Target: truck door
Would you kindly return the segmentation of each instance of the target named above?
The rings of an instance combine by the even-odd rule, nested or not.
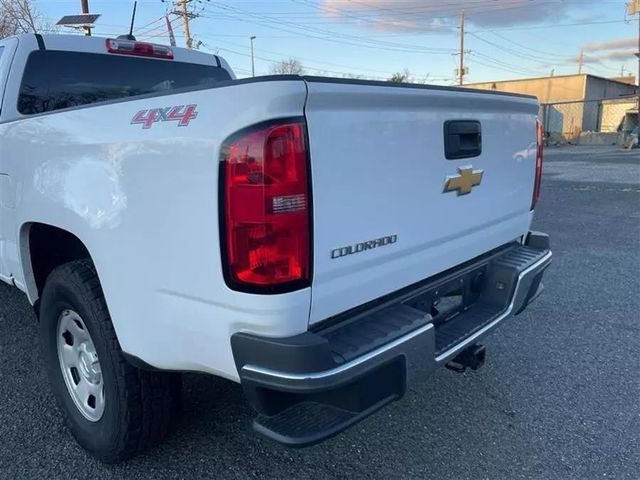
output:
[[[7,168],[6,147],[3,140],[5,126],[2,121],[7,118],[9,106],[7,101],[7,93],[5,92],[11,64],[18,42],[14,37],[10,39],[0,40],[0,280],[11,281],[14,276],[22,277],[22,272],[15,271],[18,264],[17,234],[15,224],[15,190],[13,186],[13,179],[9,176]]]

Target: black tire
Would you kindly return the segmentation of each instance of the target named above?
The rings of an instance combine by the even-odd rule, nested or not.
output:
[[[40,305],[40,325],[41,347],[52,390],[66,424],[80,445],[98,459],[107,463],[120,462],[159,442],[166,436],[175,408],[179,403],[180,375],[171,373],[144,371],[134,367],[125,360],[113,327],[95,268],[90,260],[79,260],[59,266],[48,276],[43,292]],[[72,310],[80,315],[90,335],[99,359],[104,387],[104,412],[98,421],[87,420],[76,406],[66,386],[58,358],[57,339],[59,318],[64,310]]]

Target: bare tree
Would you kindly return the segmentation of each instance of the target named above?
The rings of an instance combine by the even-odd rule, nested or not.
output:
[[[392,75],[388,80],[389,82],[396,83],[406,83],[410,82],[410,74],[409,70],[405,68],[403,71],[397,72]]]
[[[31,0],[0,0],[0,38],[23,33],[36,33],[38,30],[37,26],[40,20],[40,16],[32,4]]]
[[[288,58],[290,59],[280,61],[276,64],[272,65],[270,69],[270,73],[275,74],[294,74],[301,75],[305,73],[305,69],[299,61],[293,58]]]

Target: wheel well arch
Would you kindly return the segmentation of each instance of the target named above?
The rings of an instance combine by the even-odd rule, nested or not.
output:
[[[92,259],[88,249],[85,245],[77,236],[65,229],[39,222],[31,222],[24,225],[21,231],[21,251],[23,260],[25,279],[29,297],[34,302],[40,298],[47,276],[57,267],[68,262],[81,259]]]

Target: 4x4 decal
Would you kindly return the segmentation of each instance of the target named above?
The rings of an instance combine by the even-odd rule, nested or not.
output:
[[[193,104],[189,105],[182,105],[151,109],[138,111],[134,116],[131,122],[132,125],[141,124],[143,129],[149,129],[154,123],[162,121],[177,121],[179,126],[187,126],[191,120],[197,117],[198,113],[196,109],[198,105]]]

